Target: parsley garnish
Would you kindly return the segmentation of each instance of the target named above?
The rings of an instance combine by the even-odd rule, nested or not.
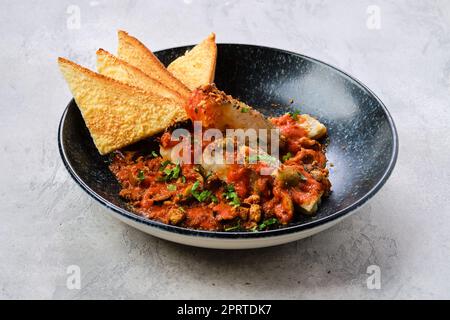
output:
[[[171,163],[171,162],[172,161],[166,160],[162,162],[161,165],[161,166],[159,170],[162,171],[167,167],[167,165]]]
[[[191,192],[195,192],[199,186],[200,182],[200,181],[197,180],[193,185],[191,188]]]
[[[219,202],[217,197],[213,194],[209,197],[211,197],[212,202],[217,203]]]
[[[297,121],[298,119],[299,114],[300,116],[300,112],[301,111],[295,110],[292,112],[287,113],[290,115],[292,119]]]
[[[208,190],[205,190],[203,191],[199,194],[198,195],[194,195],[194,196],[199,202],[203,202],[207,200],[212,194],[212,192]]]
[[[235,206],[239,206],[240,204],[240,200],[236,192],[235,191],[234,185],[230,184],[225,187],[225,193],[222,195],[228,200],[230,200],[229,204]]]
[[[247,107],[242,107],[241,109],[241,113],[245,113],[249,112],[249,108]]]
[[[262,230],[271,225],[278,223],[278,220],[275,218],[272,218],[268,219],[262,222],[258,227],[259,230]]]
[[[176,166],[170,169],[164,169],[163,172],[165,174],[164,181],[169,181],[173,179],[178,179],[179,175],[180,177],[181,168],[179,164],[176,165]]]
[[[143,170],[139,170],[137,175],[137,179],[141,182],[145,179],[145,175]]]
[[[287,154],[282,157],[282,161],[284,162],[288,160],[292,157],[292,155],[289,151]]]
[[[158,158],[158,154],[154,151],[153,152],[152,150],[151,155],[156,158],[157,156]]]
[[[191,188],[190,192],[195,199],[200,202],[203,202],[209,199],[210,197],[213,202],[218,201],[217,199],[218,198],[214,196],[210,190],[204,190],[200,192],[196,190],[199,188],[200,181],[197,180],[193,185]]]

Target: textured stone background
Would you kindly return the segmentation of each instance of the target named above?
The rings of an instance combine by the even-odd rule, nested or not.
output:
[[[450,191],[450,153],[448,132],[450,117],[450,1],[440,1],[230,1],[169,0],[161,1],[0,1],[0,25],[2,32],[0,59],[1,87],[0,134],[0,298],[378,298],[450,298]],[[303,53],[330,63],[350,73],[367,85],[386,103],[396,122],[400,137],[400,152],[396,170],[382,191],[358,214],[329,230],[308,239],[278,247],[256,250],[226,252],[186,247],[157,239],[137,231],[115,220],[72,181],[62,164],[57,149],[57,127],[60,116],[71,96],[56,66],[56,57],[62,55],[89,66],[94,66],[94,52],[100,46],[111,51],[116,50],[116,31],[121,27],[140,38],[154,50],[195,43],[214,30],[219,41],[266,45]],[[66,286],[66,270],[69,265],[80,265],[82,276],[81,290],[68,290]],[[380,290],[368,290],[366,268],[373,263],[381,268],[382,281]],[[381,29],[375,30],[367,28],[367,7],[375,4],[381,9]],[[68,7],[73,4],[80,9],[80,29],[68,29]]]

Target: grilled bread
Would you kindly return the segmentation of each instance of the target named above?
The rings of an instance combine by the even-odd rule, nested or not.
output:
[[[156,79],[150,77],[139,69],[116,57],[103,49],[99,49],[97,52],[97,69],[98,73],[114,79],[139,88],[152,94],[161,96],[172,99],[182,104],[186,101],[181,96],[181,95],[164,85]]]
[[[123,60],[141,70],[151,77],[159,81],[166,86],[177,92],[183,97],[187,99],[190,95],[190,90],[179,80],[172,75],[150,50],[138,40],[127,33],[123,31],[119,31],[118,34],[119,41],[118,52],[118,57]]]
[[[209,84],[214,82],[214,78],[217,55],[217,47],[215,41],[215,34],[211,33],[209,36],[184,55],[173,61],[167,68],[173,75],[186,85],[189,89],[193,90],[199,87],[199,86]]]
[[[59,58],[58,61],[60,69],[68,84],[98,150],[103,155],[164,130],[175,122],[181,106],[173,100],[150,94],[138,88],[120,82],[89,70],[63,58]]]

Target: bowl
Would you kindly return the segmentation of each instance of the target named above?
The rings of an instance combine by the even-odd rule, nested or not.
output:
[[[252,106],[267,116],[278,116],[294,108],[318,118],[328,128],[329,144],[326,151],[330,166],[331,195],[323,200],[316,215],[309,216],[303,215],[294,223],[279,229],[257,232],[222,232],[195,230],[165,224],[147,219],[134,213],[126,202],[119,196],[120,186],[108,168],[107,157],[100,155],[94,145],[77,106],[74,100],[70,101],[61,118],[58,135],[59,150],[65,166],[73,178],[89,195],[108,208],[113,216],[130,225],[151,235],[179,243],[201,247],[225,249],[239,249],[264,247],[282,244],[310,236],[328,228],[354,213],[377,193],[389,177],[395,165],[398,152],[398,138],[394,123],[388,111],[379,98],[358,80],[330,65],[303,55],[278,49],[260,46],[236,44],[218,44],[218,56],[215,82],[220,89]],[[154,52],[165,65],[193,46],[185,46]]]

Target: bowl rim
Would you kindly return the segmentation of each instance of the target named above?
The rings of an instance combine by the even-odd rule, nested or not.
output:
[[[379,97],[360,81],[356,78],[332,65],[317,59],[291,51],[265,46],[235,43],[218,43],[217,47],[228,46],[239,46],[266,49],[300,57],[303,59],[328,67],[339,73],[365,90],[375,98],[385,113],[391,130],[393,143],[391,157],[388,165],[379,181],[362,197],[358,200],[350,205],[328,216],[300,224],[296,225],[288,226],[273,230],[254,232],[242,231],[232,232],[199,230],[165,224],[158,221],[151,220],[116,205],[105,199],[90,188],[76,172],[71,165],[65,151],[63,140],[63,133],[66,117],[69,109],[72,104],[76,104],[73,98],[70,101],[62,114],[58,128],[58,146],[60,155],[64,165],[74,180],[83,190],[100,203],[107,208],[124,217],[147,226],[157,228],[163,231],[173,232],[182,235],[209,238],[236,239],[253,239],[280,236],[298,232],[320,226],[345,216],[351,213],[359,208],[374,196],[384,185],[392,173],[398,157],[399,138],[395,124],[391,115],[386,107]],[[186,45],[159,50],[154,52],[157,55],[168,50],[181,50],[186,48],[193,47],[193,45]]]

